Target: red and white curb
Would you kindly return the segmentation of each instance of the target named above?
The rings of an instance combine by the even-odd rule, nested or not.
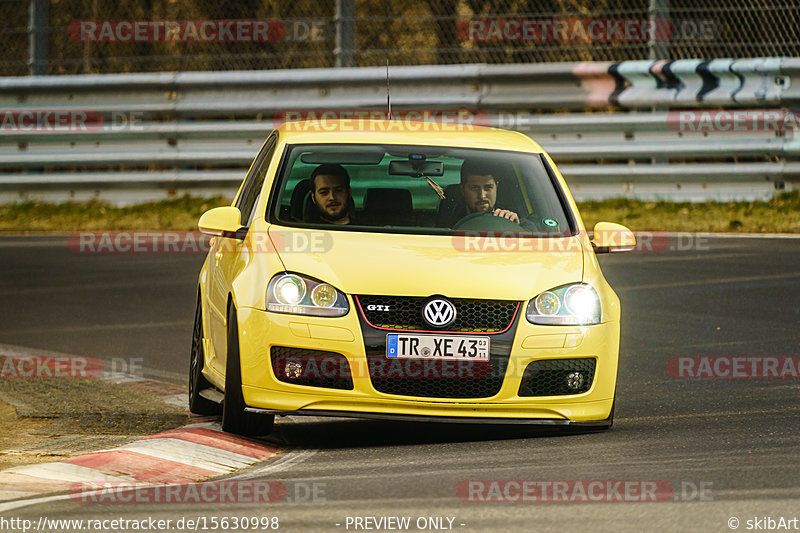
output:
[[[58,462],[16,467],[0,472],[0,501],[21,498],[44,493],[70,490],[77,483],[129,483],[178,484],[195,482],[234,472],[279,454],[279,448],[259,441],[224,433],[217,422],[202,422],[163,432],[120,447],[77,456]]]

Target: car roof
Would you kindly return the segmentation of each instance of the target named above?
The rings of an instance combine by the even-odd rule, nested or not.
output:
[[[527,136],[518,132],[470,124],[453,124],[404,120],[376,120],[356,118],[352,119],[324,120],[317,121],[313,120],[285,122],[276,128],[282,140],[290,144],[341,143],[425,145],[508,150],[535,153],[543,153],[541,147]]]

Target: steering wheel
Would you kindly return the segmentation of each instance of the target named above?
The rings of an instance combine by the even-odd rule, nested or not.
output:
[[[546,234],[552,233],[557,228],[546,226],[540,216],[534,213],[530,213],[529,215],[520,218],[520,225],[528,230],[536,232],[542,232]]]
[[[480,212],[472,213],[460,219],[453,225],[453,229],[460,230],[520,230],[522,226],[503,217],[496,216],[491,212]]]

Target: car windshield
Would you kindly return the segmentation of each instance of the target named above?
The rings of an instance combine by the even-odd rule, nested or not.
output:
[[[329,144],[288,146],[281,174],[274,182],[272,222],[290,226],[325,226],[329,229],[417,234],[450,233],[467,231],[499,231],[544,236],[564,236],[573,234],[575,227],[565,208],[565,203],[540,154],[507,151],[428,146]]]

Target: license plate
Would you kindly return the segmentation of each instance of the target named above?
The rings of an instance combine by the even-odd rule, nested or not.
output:
[[[489,337],[422,335],[394,334],[387,334],[387,358],[458,360],[465,360],[489,362]]]

